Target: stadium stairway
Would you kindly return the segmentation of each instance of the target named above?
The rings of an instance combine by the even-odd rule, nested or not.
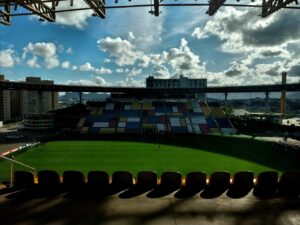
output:
[[[159,198],[172,194],[175,198],[182,199],[189,198],[200,193],[201,198],[208,199],[216,198],[226,193],[227,197],[235,199],[242,198],[248,195],[252,192],[254,196],[260,199],[282,198],[295,199],[299,199],[300,195],[300,171],[289,171],[285,172],[279,177],[278,173],[274,171],[266,171],[262,172],[255,178],[253,173],[249,171],[243,171],[233,174],[223,171],[218,171],[208,175],[202,172],[191,172],[183,176],[180,172],[167,171],[162,173],[160,177],[153,171],[140,171],[135,178],[133,174],[128,171],[117,171],[113,173],[111,177],[104,171],[91,171],[86,178],[80,171],[65,171],[61,178],[56,171],[45,170],[39,172],[37,178],[30,172],[26,171],[16,171],[14,174],[14,186],[0,190],[0,195],[7,194],[7,198],[11,199],[20,198],[32,198],[44,196],[54,196],[63,195],[68,198],[76,197],[80,196],[85,197],[106,197],[117,194],[121,198],[127,199],[147,193],[147,198]]]

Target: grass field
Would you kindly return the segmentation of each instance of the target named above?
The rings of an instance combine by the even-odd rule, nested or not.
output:
[[[279,171],[300,169],[296,161],[298,156],[291,152],[284,152],[281,148],[275,147],[273,143],[254,140],[250,138],[222,137],[223,136],[208,136],[201,138],[196,138],[190,137],[167,139],[160,138],[152,141],[153,143],[142,141],[56,141],[43,144],[24,153],[17,155],[15,159],[36,168],[38,170],[48,169],[58,171],[61,175],[64,170],[78,170],[84,172],[85,176],[90,170],[103,170],[110,173],[120,170],[127,170],[135,174],[139,171],[146,170],[151,170],[160,173],[164,171],[178,171],[184,174],[193,171],[202,171],[209,174],[215,171],[228,171],[232,173],[243,170],[249,170],[257,173],[267,170],[275,170]],[[9,178],[9,163],[2,161],[0,164],[0,178]],[[26,170],[16,165],[14,170]]]

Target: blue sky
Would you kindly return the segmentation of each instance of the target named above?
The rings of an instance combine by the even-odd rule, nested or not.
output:
[[[208,85],[235,85],[271,83],[279,83],[281,71],[288,71],[288,82],[298,82],[300,78],[300,23],[299,10],[281,10],[266,19],[259,18],[260,9],[223,7],[212,18],[205,14],[207,7],[170,7],[161,9],[162,13],[158,18],[148,13],[149,8],[122,9],[113,9],[107,10],[107,19],[92,17],[90,10],[57,14],[57,23],[40,22],[36,16],[22,17],[13,17],[10,26],[0,26],[0,73],[10,80],[21,80],[28,76],[40,76],[44,79],[50,79],[58,83],[94,85],[141,86],[145,85],[145,78],[150,75],[162,78],[176,77],[181,74],[193,78],[208,78]],[[60,2],[59,8],[70,8],[69,2]],[[75,0],[75,7],[86,6],[82,0]],[[131,4],[148,3],[149,1],[133,0]],[[107,5],[114,5],[114,1],[107,1]],[[165,3],[174,2],[165,0]]]

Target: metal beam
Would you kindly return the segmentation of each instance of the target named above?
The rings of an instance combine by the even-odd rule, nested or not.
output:
[[[214,15],[220,7],[224,4],[226,0],[209,0],[209,7],[206,13],[207,14],[210,16]]]
[[[283,85],[279,84],[273,85],[260,85],[238,86],[213,87],[195,88],[167,88],[163,89],[159,88],[148,88],[130,87],[94,86],[63,85],[61,84],[41,84],[22,82],[0,81],[0,90],[23,90],[21,89],[40,91],[65,92],[100,92],[119,93],[144,94],[149,94],[174,93],[178,94],[195,93],[239,93],[262,92],[260,93],[269,92],[280,92],[284,90],[288,92],[300,91],[300,83],[289,84]]]
[[[54,9],[51,8],[45,4],[40,0],[11,0],[11,3],[15,3],[25,8],[33,13],[50,22],[55,22],[55,13]]]
[[[157,18],[158,17],[160,13],[159,8],[159,0],[154,0],[154,14]]]
[[[105,10],[105,0],[84,0],[89,7],[93,10],[96,15],[104,19],[106,17]]]
[[[0,23],[4,25],[10,25],[10,5],[9,1],[6,1],[6,2],[4,6],[4,11],[0,10]]]
[[[262,5],[262,12],[261,17],[264,18],[279,10],[280,9],[285,7],[289,4],[293,2],[296,2],[294,3],[298,4],[298,1],[296,0],[263,0]]]

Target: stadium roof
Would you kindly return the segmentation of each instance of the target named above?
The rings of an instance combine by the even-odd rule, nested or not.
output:
[[[300,7],[292,6],[288,6],[289,4],[294,3],[298,4],[298,0],[284,0],[280,1],[276,0],[263,0],[261,4],[252,4],[253,0],[252,0],[250,4],[228,3],[225,4],[226,0],[216,0],[204,1],[200,3],[197,0],[193,3],[187,3],[190,1],[186,1],[182,3],[177,3],[177,1],[169,3],[164,3],[167,1],[161,0],[149,0],[149,4],[133,3],[129,0],[127,4],[125,3],[119,4],[118,0],[111,1],[97,0],[85,0],[86,7],[74,7],[74,0],[9,0],[11,1],[4,0],[0,0],[0,23],[4,25],[11,25],[11,17],[20,16],[36,15],[40,16],[40,20],[42,21],[46,20],[50,22],[55,22],[57,13],[86,10],[93,9],[93,16],[99,17],[104,19],[106,16],[106,9],[147,7],[150,9],[149,13],[159,17],[160,13],[160,7],[208,7],[206,14],[213,16],[218,10],[222,6],[249,7],[261,8],[262,10],[260,16],[264,18],[283,8],[296,9],[300,9]],[[57,8],[62,1],[69,1],[70,3],[68,8],[61,9]],[[16,11],[19,6],[27,10],[27,11],[22,10],[17,12],[11,12],[13,8]]]

